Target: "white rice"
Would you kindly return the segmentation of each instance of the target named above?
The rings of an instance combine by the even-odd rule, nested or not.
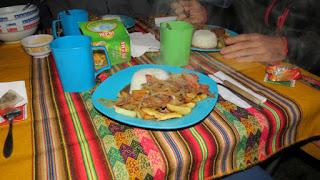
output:
[[[169,73],[161,69],[155,68],[145,68],[147,69],[142,69],[134,73],[134,75],[132,76],[130,88],[130,93],[134,90],[139,90],[142,88],[142,84],[146,83],[147,82],[146,75],[152,75],[161,80],[165,80],[169,78]]]
[[[194,33],[192,40],[192,45],[193,47],[204,48],[215,48],[217,45],[217,38],[216,34],[212,32],[209,30],[196,30]]]

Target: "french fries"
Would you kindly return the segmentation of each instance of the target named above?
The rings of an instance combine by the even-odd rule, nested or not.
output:
[[[136,117],[148,120],[154,119],[152,120],[165,120],[175,118],[179,118],[190,113],[191,113],[192,109],[195,107],[196,103],[208,97],[207,96],[206,94],[201,94],[199,95],[192,95],[191,94],[192,98],[189,103],[183,104],[182,105],[166,104],[166,109],[170,111],[170,112],[165,113],[161,112],[156,109],[152,108],[142,108],[139,110],[134,111],[125,109],[120,107],[114,106],[116,112],[123,115],[131,117]],[[121,93],[118,95],[121,96]]]
[[[205,94],[200,94],[200,95],[195,97],[193,100],[196,102],[198,102],[202,100],[207,98],[207,95]]]
[[[194,102],[190,102],[186,104],[183,105],[189,107],[190,108],[194,108],[195,107],[195,103]]]
[[[166,105],[166,106],[168,109],[169,110],[176,113],[184,115],[189,114],[191,111],[193,109],[187,106],[180,106],[169,104]]]
[[[147,114],[151,116],[155,117],[155,119],[159,120],[163,120],[175,118],[179,118],[182,117],[182,114],[177,113],[173,112],[169,113],[162,113],[154,109],[150,108],[142,108],[141,110]]]
[[[116,112],[123,115],[131,117],[136,117],[137,115],[136,111],[133,111],[129,110],[116,106],[114,106],[115,110],[115,112]]]

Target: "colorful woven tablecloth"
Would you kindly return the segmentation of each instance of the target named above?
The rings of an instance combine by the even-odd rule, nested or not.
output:
[[[91,102],[91,92],[75,93],[64,93],[59,78],[54,61],[52,57],[33,62],[32,69],[33,105],[34,155],[34,174],[36,178],[43,179],[159,179],[202,179],[212,177],[220,177],[252,166],[264,160],[284,148],[295,143],[298,124],[301,116],[300,108],[290,99],[257,83],[220,62],[205,54],[193,52],[190,59],[190,63],[186,68],[192,69],[200,67],[209,71],[220,70],[255,91],[268,98],[267,102],[263,104],[261,111],[254,108],[246,109],[240,108],[220,97],[217,104],[208,117],[196,125],[186,129],[167,131],[148,130],[125,125],[112,120],[96,111]],[[116,65],[106,73],[109,76],[129,66],[140,64],[154,63],[160,53],[149,53],[124,64]]]
[[[224,62],[229,66],[234,68],[236,71],[240,71],[246,75],[254,81],[265,84],[267,88],[272,89],[278,92],[294,99],[296,103],[300,105],[302,113],[303,122],[300,126],[299,134],[297,139],[304,140],[312,136],[318,136],[318,141],[311,142],[301,147],[305,151],[314,157],[320,160],[320,120],[320,96],[319,92],[320,88],[320,78],[301,69],[302,73],[302,77],[297,81],[298,86],[293,89],[279,86],[279,87],[266,84],[261,81],[265,78],[265,63],[264,65],[251,62],[247,63],[232,61],[228,62],[218,53],[208,53],[212,56]],[[153,18],[141,18],[136,21],[136,31],[149,32],[154,33],[159,40],[160,36],[159,28],[155,27],[155,23]]]

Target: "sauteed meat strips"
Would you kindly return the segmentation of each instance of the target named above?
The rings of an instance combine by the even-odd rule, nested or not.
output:
[[[168,103],[175,105],[179,105],[189,103],[196,95],[203,94],[210,95],[209,88],[207,85],[199,84],[198,81],[198,76],[194,74],[184,73],[180,74],[171,74],[168,80],[160,80],[155,77],[151,75],[146,75],[147,83],[143,84],[141,90],[135,90],[130,95],[128,91],[121,91],[121,95],[115,104],[116,106],[130,110],[135,110],[143,108],[151,108],[166,111],[165,108]]]

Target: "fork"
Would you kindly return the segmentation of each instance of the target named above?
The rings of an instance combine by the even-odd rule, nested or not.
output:
[[[5,158],[7,158],[12,154],[13,148],[13,141],[12,130],[13,122],[14,118],[20,115],[21,114],[21,110],[17,109],[13,109],[5,114],[4,117],[6,119],[9,121],[9,128],[8,132],[4,145],[3,150],[3,154]]]

